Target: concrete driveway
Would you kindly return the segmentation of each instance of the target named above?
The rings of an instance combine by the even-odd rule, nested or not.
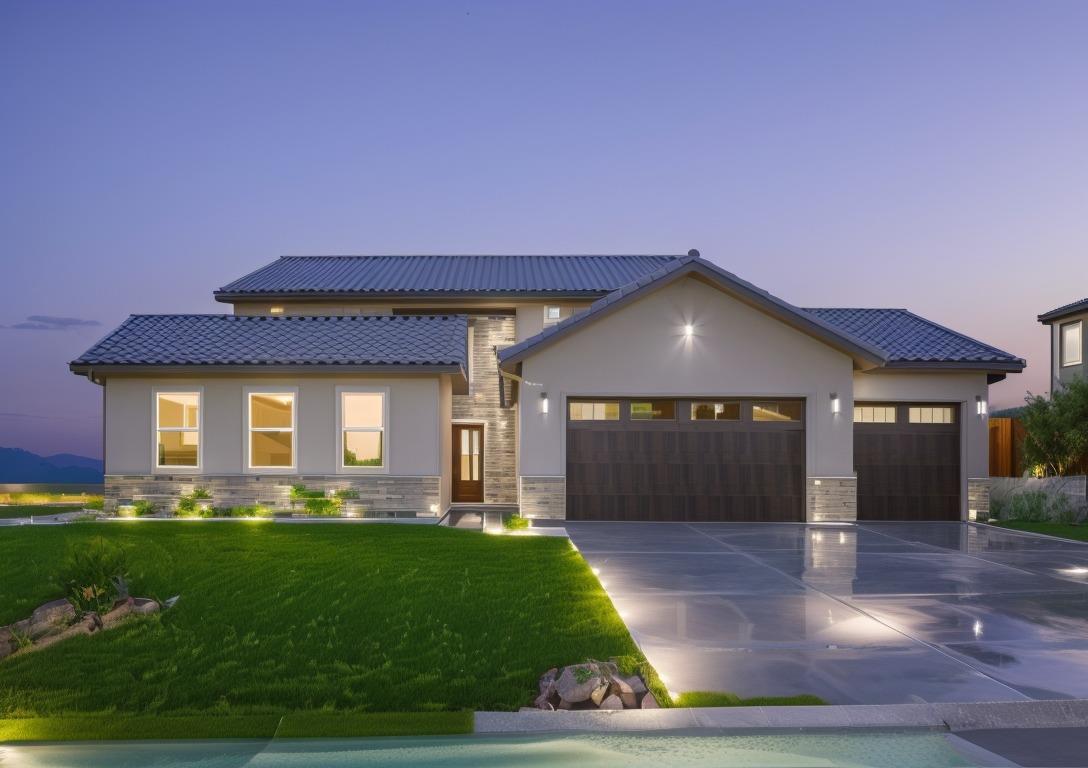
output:
[[[624,523],[569,523],[564,523],[575,544],[594,568],[638,643],[672,690],[725,690],[746,696],[814,693],[833,703],[967,702],[1088,697],[1088,546],[975,525],[948,523],[896,523],[847,525]]]

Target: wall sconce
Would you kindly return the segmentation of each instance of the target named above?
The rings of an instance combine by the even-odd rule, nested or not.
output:
[[[831,411],[833,415],[838,415],[840,412],[840,400],[838,395],[835,391],[830,394],[830,401]]]
[[[976,411],[978,416],[982,417],[987,414],[987,405],[986,401],[981,398],[981,396],[976,396]]]
[[[548,397],[546,392],[541,392],[541,413],[546,415],[549,411],[549,404]]]
[[[684,333],[685,337],[690,339],[693,336],[694,328],[692,324],[686,324],[684,327]]]

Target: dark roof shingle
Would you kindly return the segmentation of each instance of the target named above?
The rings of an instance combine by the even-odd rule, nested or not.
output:
[[[903,309],[861,308],[807,308],[806,312],[813,314],[826,322],[868,342],[884,351],[890,363],[996,363],[1022,366],[1023,361],[1013,355],[954,331]]]
[[[73,367],[112,365],[165,366],[183,365],[282,366],[317,365],[342,366],[465,366],[467,343],[467,317],[463,315],[422,316],[365,316],[287,317],[214,315],[134,315],[72,363]]]
[[[678,257],[657,255],[572,255],[568,256],[538,255],[483,256],[455,255],[376,256],[286,256],[222,287],[215,294],[221,300],[246,296],[303,294],[308,295],[333,294],[403,295],[420,294],[541,294],[600,295],[616,289],[668,263]]]
[[[1037,319],[1041,322],[1045,323],[1068,316],[1072,314],[1077,314],[1081,312],[1088,311],[1088,297],[1078,301],[1072,302],[1039,315]]]

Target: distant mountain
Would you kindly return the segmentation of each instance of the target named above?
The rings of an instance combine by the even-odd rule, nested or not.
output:
[[[61,454],[45,457],[17,448],[0,448],[0,483],[102,483],[104,469],[102,460],[71,454]]]

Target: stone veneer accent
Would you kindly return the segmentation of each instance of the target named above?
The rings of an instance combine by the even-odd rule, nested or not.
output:
[[[356,513],[363,517],[428,516],[432,504],[438,509],[440,477],[436,476],[399,476],[374,474],[370,475],[218,475],[160,475],[152,476],[130,475],[106,475],[105,480],[105,509],[112,513],[119,505],[139,500],[149,500],[159,505],[162,511],[173,510],[180,495],[190,493],[197,487],[207,489],[213,497],[210,503],[214,506],[226,507],[262,504],[274,509],[289,509],[290,487],[294,484],[302,484],[313,490],[355,489],[359,495],[359,499],[345,500],[344,511]]]
[[[855,477],[843,477],[821,478],[809,477],[807,483],[807,522],[852,522],[857,520],[857,481]]]
[[[976,519],[980,521],[985,521],[989,519],[990,507],[990,478],[968,478],[968,507],[967,520]],[[973,509],[976,512],[973,519],[971,514]]]
[[[472,365],[472,378],[469,395],[452,395],[452,419],[457,420],[469,420],[485,422],[484,465],[484,503],[514,504],[518,502],[516,467],[516,415],[513,408],[502,408],[500,402],[500,378],[496,351],[516,342],[516,321],[514,316],[472,316],[469,321],[473,332]]]
[[[522,476],[520,480],[521,488],[520,515],[528,518],[565,519],[565,477],[548,476],[534,477]]]

